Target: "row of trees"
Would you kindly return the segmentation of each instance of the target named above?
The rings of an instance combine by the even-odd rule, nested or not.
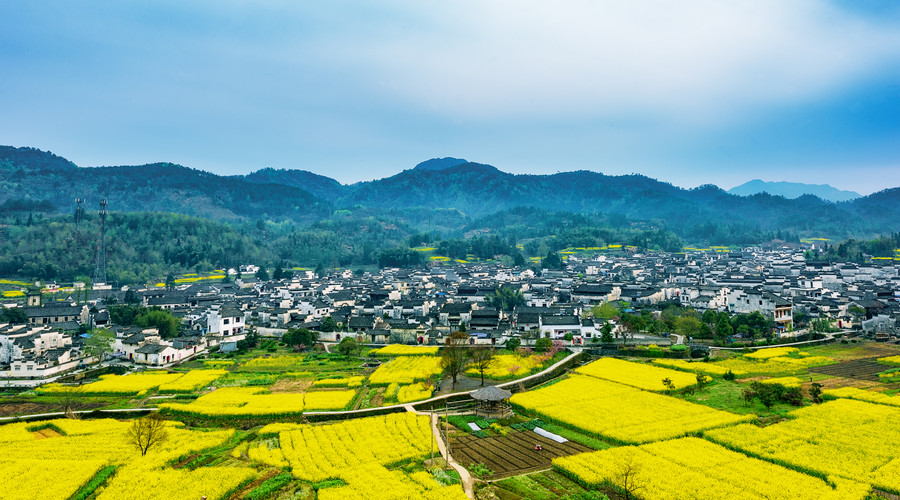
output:
[[[606,321],[616,319],[624,332],[645,332],[653,334],[674,333],[700,339],[715,339],[721,342],[739,332],[743,338],[768,337],[773,333],[774,320],[757,311],[747,314],[737,314],[733,316],[724,311],[706,310],[702,315],[693,309],[674,304],[667,305],[656,315],[649,309],[644,309],[637,313],[628,312],[628,304],[605,303],[591,309],[589,315]]]

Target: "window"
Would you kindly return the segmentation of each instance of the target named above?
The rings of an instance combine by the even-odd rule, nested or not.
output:
[[[227,323],[228,325],[230,321],[227,317],[225,320],[224,318],[223,324],[227,325]]]
[[[21,365],[14,365],[13,368],[13,370],[17,370],[15,371],[21,370]]]

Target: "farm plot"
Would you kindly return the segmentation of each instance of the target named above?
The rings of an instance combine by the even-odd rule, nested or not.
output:
[[[863,358],[839,363],[834,365],[814,367],[809,368],[809,371],[828,375],[861,380],[878,381],[878,373],[886,371],[891,367],[877,362],[877,358]]]
[[[493,478],[500,477],[537,469],[549,469],[553,458],[571,455],[593,450],[585,446],[571,441],[559,443],[530,431],[522,431],[503,436],[483,438],[468,436],[452,439],[452,454],[461,464],[482,463],[494,472]],[[537,445],[541,446],[541,450],[534,450]]]
[[[668,389],[662,380],[669,379],[673,389],[679,389],[697,384],[697,377],[683,371],[678,371],[651,365],[626,361],[614,358],[602,358],[576,369],[577,373],[611,381],[647,390],[660,392]]]
[[[667,500],[673,498],[714,499],[733,498],[783,498],[821,500],[828,499],[835,500],[864,499],[870,490],[867,484],[840,478],[825,478],[813,477],[791,469],[738,453],[699,438],[682,438],[635,447],[629,446],[560,458],[553,461],[554,467],[590,487],[612,484],[623,487],[623,474],[630,473],[629,482],[630,489],[640,491],[640,497],[649,500]]]
[[[887,491],[900,493],[900,433],[895,425],[900,418],[900,408],[843,398],[791,411],[793,419],[762,428],[747,424],[729,428],[706,431],[703,436],[726,447],[821,477],[833,475],[871,484]]]
[[[509,400],[514,407],[539,416],[542,420],[582,431],[588,435],[623,444],[636,444],[679,437],[698,431],[755,420],[756,415],[738,415],[678,399],[583,375],[574,375],[567,379],[544,388],[515,395]]]

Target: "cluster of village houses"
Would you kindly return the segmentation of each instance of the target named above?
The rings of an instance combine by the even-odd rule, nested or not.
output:
[[[527,343],[541,336],[565,340],[575,346],[600,336],[600,326],[584,313],[593,306],[607,302],[623,302],[636,309],[674,302],[701,312],[710,309],[738,314],[758,311],[774,321],[776,335],[793,335],[795,314],[802,313],[812,320],[824,318],[839,328],[852,327],[889,342],[897,337],[900,313],[900,261],[874,259],[869,265],[805,261],[801,248],[752,248],[734,252],[649,253],[581,258],[570,256],[563,271],[511,268],[495,262],[481,264],[441,265],[417,269],[387,269],[358,276],[349,270],[320,276],[304,270],[285,279],[262,282],[245,276],[228,283],[188,284],[172,288],[131,289],[143,306],[164,308],[183,320],[181,336],[163,340],[155,329],[111,325],[105,304],[124,301],[127,290],[93,290],[85,303],[70,299],[43,304],[41,290],[30,288],[23,301],[5,303],[4,307],[24,307],[27,325],[0,325],[0,376],[9,379],[43,379],[98,360],[83,355],[84,328],[113,328],[116,338],[109,357],[157,366],[177,362],[208,349],[233,350],[251,327],[261,336],[279,336],[291,328],[323,329],[323,323],[339,325],[339,331],[321,332],[320,340],[337,342],[348,335],[363,343],[440,343],[446,335],[463,327],[473,342],[500,345],[515,336]],[[526,302],[510,312],[487,306],[486,297],[502,285],[521,292]]]

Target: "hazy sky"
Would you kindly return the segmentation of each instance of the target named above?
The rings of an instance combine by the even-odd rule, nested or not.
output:
[[[594,0],[422,1],[103,1],[42,1],[0,2],[0,144],[48,149],[85,167],[169,161],[222,174],[246,173],[264,167],[304,169],[350,182],[390,176],[431,157],[454,156],[492,165],[512,173],[541,173],[585,169],[611,174],[640,173],[686,187],[712,182],[726,189],[753,178],[829,184],[865,194],[900,184],[900,2],[888,0],[822,1],[793,0],[601,1]]]

